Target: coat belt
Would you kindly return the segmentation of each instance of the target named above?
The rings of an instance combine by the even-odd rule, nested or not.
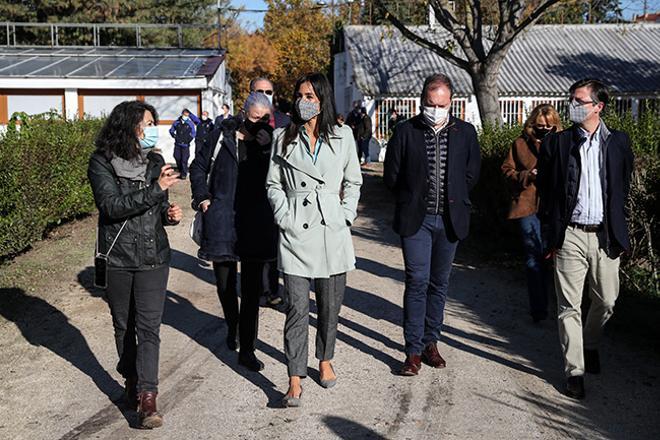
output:
[[[299,190],[295,190],[289,189],[285,190],[287,197],[292,198],[304,196],[308,196],[314,193],[321,195],[322,194],[335,195],[339,195],[341,192],[332,190],[320,188],[322,189],[310,188],[312,189]]]

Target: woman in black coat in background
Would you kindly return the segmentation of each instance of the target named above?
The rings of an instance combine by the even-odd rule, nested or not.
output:
[[[203,212],[202,242],[198,254],[199,258],[213,262],[217,290],[228,327],[226,344],[230,350],[237,350],[236,340],[237,330],[240,335],[239,363],[254,371],[263,370],[263,364],[254,354],[258,330],[259,299],[264,290],[263,275],[265,264],[276,259],[278,230],[275,225],[271,208],[266,196],[265,183],[270,157],[270,148],[273,131],[268,122],[272,108],[266,96],[259,93],[251,93],[245,101],[245,118],[241,121],[236,118],[224,120],[208,138],[190,166],[190,175],[193,199],[193,208]],[[241,264],[241,304],[239,313],[237,294],[237,262],[240,258]],[[212,165],[212,157],[220,138],[222,145]]]

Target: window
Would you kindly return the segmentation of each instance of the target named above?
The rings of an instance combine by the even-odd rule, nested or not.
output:
[[[418,113],[418,105],[419,98],[381,98],[375,100],[375,124],[374,135],[379,140],[385,140],[389,138],[391,129],[389,123],[390,113],[394,108],[397,112],[400,120],[405,120],[410,118]]]
[[[93,117],[101,117],[108,116],[114,108],[116,106],[122,102],[126,101],[135,100],[138,98],[134,95],[115,95],[111,96],[95,95],[88,96],[84,96],[83,101],[83,110],[84,114]]]
[[[456,98],[452,100],[451,113],[453,117],[460,119],[465,120],[466,107],[467,103],[467,99],[463,98]]]
[[[532,101],[529,111],[530,114],[538,105],[545,104],[550,104],[556,109],[560,116],[567,119],[568,117],[568,98],[539,98]],[[525,117],[529,117],[528,113]]]
[[[18,95],[7,94],[7,111],[9,119],[16,112],[24,112],[28,114],[33,115],[54,111],[62,115],[64,110],[63,101],[63,96],[58,94],[45,95],[17,94]]]
[[[144,102],[145,102],[155,107],[158,113],[159,119],[164,121],[175,120],[180,116],[183,109],[186,108],[199,117],[199,109],[198,111],[199,96],[189,95],[182,96],[144,95]]]
[[[522,100],[518,99],[504,98],[500,98],[499,102],[500,106],[500,110],[504,123],[508,125],[522,124],[523,120],[523,114],[524,104]]]

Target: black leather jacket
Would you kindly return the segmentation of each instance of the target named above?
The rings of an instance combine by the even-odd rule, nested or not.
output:
[[[127,223],[108,256],[108,267],[136,270],[148,270],[170,263],[170,248],[164,225],[176,224],[168,221],[167,212],[169,205],[167,191],[163,191],[157,183],[164,160],[160,154],[149,152],[147,156],[148,162],[145,182],[131,180],[117,176],[109,160],[103,154],[95,153],[91,156],[88,169],[88,176],[93,192],[96,205],[99,211],[98,232],[98,252],[106,254],[126,219]]]

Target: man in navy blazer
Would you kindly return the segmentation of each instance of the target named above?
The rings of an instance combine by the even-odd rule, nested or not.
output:
[[[449,277],[458,241],[463,239],[468,235],[471,204],[468,194],[478,180],[481,159],[476,130],[472,125],[449,115],[453,90],[451,80],[444,74],[435,74],[425,79],[421,99],[423,110],[419,115],[397,125],[387,147],[384,168],[384,183],[395,193],[396,201],[393,228],[401,237],[405,268],[404,314],[404,332],[406,359],[400,373],[406,376],[417,375],[422,361],[436,368],[446,367],[445,361],[438,352],[437,345],[442,328]]]
[[[608,88],[599,80],[584,79],[573,84],[570,89],[569,118],[575,124],[566,130],[546,137],[541,147],[538,165],[537,187],[540,200],[539,214],[543,239],[547,255],[555,260],[555,289],[557,297],[559,332],[566,377],[566,394],[579,400],[585,396],[583,373],[599,374],[600,370],[598,346],[604,325],[611,316],[619,291],[619,256],[630,248],[625,205],[628,196],[634,161],[630,139],[626,133],[608,128],[600,117],[609,100]],[[588,283],[591,304],[583,326],[581,307],[585,279]]]

